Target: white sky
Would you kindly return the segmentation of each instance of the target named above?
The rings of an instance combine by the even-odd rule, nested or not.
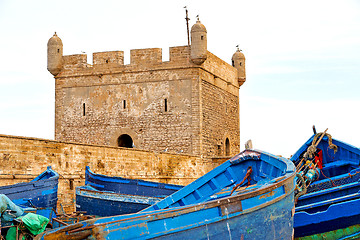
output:
[[[201,22],[206,26],[208,33],[208,50],[229,63],[238,43],[246,56],[247,80],[240,90],[240,119],[241,151],[247,139],[252,139],[255,148],[289,157],[312,135],[312,124],[320,131],[329,128],[328,132],[335,138],[359,147],[360,139],[359,119],[360,92],[360,1],[356,0],[315,0],[280,0],[192,1],[188,0],[166,1],[118,1],[64,0],[60,1],[42,0],[0,0],[0,134],[16,135],[50,139],[54,139],[54,79],[46,68],[46,47],[48,39],[56,32],[63,42],[65,55],[87,52],[89,62],[93,52],[121,50],[125,51],[125,63],[128,63],[130,49],[162,47],[165,60],[168,54],[168,47],[187,45],[184,5],[188,6],[191,27],[199,13]]]

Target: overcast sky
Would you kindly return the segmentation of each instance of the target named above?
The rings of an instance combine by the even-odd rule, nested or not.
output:
[[[47,70],[47,42],[56,30],[64,45],[64,55],[87,53],[89,63],[93,52],[125,50],[125,63],[129,62],[130,49],[163,47],[164,61],[168,56],[168,47],[187,45],[184,5],[188,7],[191,26],[195,21],[198,14],[202,23],[206,26],[208,34],[208,50],[229,63],[237,45],[242,49],[246,59],[247,80],[240,90],[240,123],[241,151],[247,139],[251,139],[255,148],[289,157],[312,135],[312,124],[320,131],[329,128],[328,132],[335,138],[360,147],[359,113],[360,102],[360,0],[331,1],[313,0],[291,1],[287,0],[221,1],[167,1],[106,1],[80,1],[68,0],[56,1],[0,0],[0,134],[24,136],[50,139],[54,139],[54,78]]]

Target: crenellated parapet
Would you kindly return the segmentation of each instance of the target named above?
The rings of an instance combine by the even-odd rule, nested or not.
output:
[[[93,65],[124,65],[124,52],[122,51],[110,51],[108,52],[99,52],[93,53]]]
[[[146,49],[134,49],[130,51],[130,64],[133,65],[156,65],[161,63],[162,61],[162,49],[160,48],[150,48]]]
[[[75,54],[73,55],[69,55],[63,56],[63,61],[64,65],[62,71],[70,69],[71,70],[85,68],[87,67],[87,54]]]

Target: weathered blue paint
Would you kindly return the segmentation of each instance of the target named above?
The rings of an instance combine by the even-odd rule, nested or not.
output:
[[[86,166],[85,175],[85,185],[88,185],[100,191],[111,191],[116,193],[142,196],[155,197],[162,197],[167,196],[182,188],[184,186],[147,181],[142,180],[138,179],[128,179],[120,177],[112,177],[104,175],[98,174],[93,173],[88,166]]]
[[[151,197],[132,195],[122,194],[106,191],[99,191],[89,186],[82,186],[76,188],[76,211],[86,211],[87,214],[99,216],[110,216],[126,214],[137,212],[145,208],[154,204],[164,198]]]
[[[192,183],[149,208],[138,213],[94,219],[82,222],[56,230],[49,231],[38,237],[38,239],[63,239],[70,238],[74,240],[86,238],[91,239],[225,239],[291,239],[293,232],[293,220],[295,167],[289,160],[260,151],[248,150],[236,156]],[[247,181],[230,195],[234,186],[242,182],[249,166],[254,169],[251,175],[251,185],[247,187]],[[155,206],[162,209],[154,210]]]
[[[135,179],[127,179],[119,177],[112,177],[91,172],[90,168],[87,165],[85,172],[86,186],[76,187],[76,210],[86,212],[87,214],[99,216],[110,216],[133,213],[141,210],[152,205],[167,196],[182,188],[183,186],[153,182]]]
[[[242,153],[237,155],[215,169],[168,197],[143,211],[149,211],[193,204],[211,200],[216,193],[220,190],[238,183],[242,181],[246,173],[249,166],[252,166],[253,172],[251,178],[251,183],[252,187],[245,190],[246,191],[254,191],[267,185],[275,182],[286,175],[286,171],[293,172],[293,168],[287,169],[287,159],[277,157],[264,152],[260,153],[247,151],[246,154]],[[246,186],[247,182],[245,181],[242,186]],[[283,159],[283,161],[278,160]]]
[[[311,184],[307,190],[307,194],[300,197],[296,205],[294,219],[295,238],[299,238],[346,228],[355,225],[360,224],[360,181],[360,170],[359,166],[360,160],[360,149],[332,138],[332,143],[336,145],[338,149],[336,153],[331,149],[329,149],[328,138],[324,137],[318,146],[323,151],[323,168],[319,179]],[[310,146],[314,136],[313,136],[292,156],[291,161],[298,162],[302,154]]]
[[[52,208],[56,209],[57,201],[58,181],[59,175],[49,166],[46,171],[45,171],[31,181],[26,183],[20,183],[12,185],[4,186],[0,186],[0,193],[4,194],[10,199],[17,205],[24,207],[32,207],[34,206],[38,208]]]

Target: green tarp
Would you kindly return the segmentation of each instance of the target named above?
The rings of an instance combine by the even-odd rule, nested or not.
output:
[[[29,231],[32,235],[36,235],[43,232],[49,222],[49,219],[43,216],[31,213],[29,213],[24,216],[16,218],[21,219],[24,224],[24,225]],[[16,240],[16,229],[17,228],[13,227],[8,230],[6,237],[6,240]],[[23,239],[25,239],[24,236]]]

